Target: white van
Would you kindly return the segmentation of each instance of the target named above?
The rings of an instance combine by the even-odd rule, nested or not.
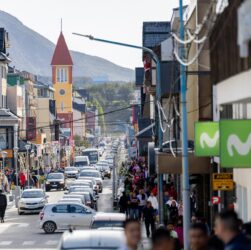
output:
[[[81,170],[85,167],[89,166],[90,164],[89,158],[86,156],[76,156],[74,159],[74,166],[78,168],[80,170]]]

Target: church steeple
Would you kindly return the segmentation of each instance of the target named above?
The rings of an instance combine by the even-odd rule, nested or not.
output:
[[[67,45],[63,34],[62,32],[62,30],[58,39],[57,43],[53,56],[51,63],[52,66],[61,65],[73,66],[73,62]]]

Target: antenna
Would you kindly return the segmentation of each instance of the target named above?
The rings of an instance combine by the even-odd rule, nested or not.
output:
[[[62,17],[61,19],[61,31],[62,33],[62,28],[63,24]]]

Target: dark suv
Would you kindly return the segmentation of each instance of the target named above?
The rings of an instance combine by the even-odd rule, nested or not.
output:
[[[51,189],[55,189],[59,190],[61,189],[65,190],[66,187],[65,182],[65,178],[63,173],[51,173],[49,174],[48,174],[46,179],[46,183],[45,188],[46,186],[46,191],[50,191]]]

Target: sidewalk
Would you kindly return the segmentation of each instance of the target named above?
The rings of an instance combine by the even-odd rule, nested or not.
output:
[[[13,208],[11,207],[15,206],[15,199],[14,195],[11,194],[13,193],[8,193],[10,194],[6,194],[7,198],[7,204],[8,202],[7,209]],[[11,200],[11,197],[13,197],[13,200]]]

